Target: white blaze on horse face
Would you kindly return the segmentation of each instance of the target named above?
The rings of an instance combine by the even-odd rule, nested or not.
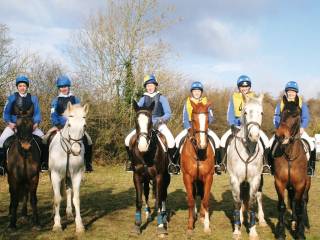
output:
[[[198,134],[200,134],[200,148],[202,149],[206,148],[207,145],[205,132],[206,128],[205,130],[206,122],[206,115],[202,113],[200,114],[199,115],[199,119],[200,129],[198,130],[202,131]]]
[[[248,136],[251,141],[256,142],[259,140],[260,136],[260,128],[262,120],[262,106],[257,104],[258,103],[248,103],[245,108],[246,115],[246,119],[247,125],[249,122],[248,128],[248,132],[249,130]],[[256,123],[260,125],[258,126],[254,124],[250,124],[250,122]]]
[[[144,114],[139,114],[138,119],[138,124],[140,128],[140,133],[143,133],[148,134],[148,126],[149,118]],[[146,136],[140,135],[138,140],[139,140],[138,144],[138,148],[140,152],[146,152],[148,150],[149,144],[148,140],[147,140]]]

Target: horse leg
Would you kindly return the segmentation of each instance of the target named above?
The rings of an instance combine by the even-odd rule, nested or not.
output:
[[[151,222],[152,221],[151,210],[149,204],[149,196],[150,190],[149,181],[145,180],[143,185],[144,189],[145,203],[146,204],[145,209],[146,218],[147,222]]]
[[[75,216],[76,232],[79,233],[85,232],[84,231],[84,227],[80,213],[80,187],[82,176],[82,172],[80,171],[72,176],[72,182],[73,200],[73,205],[74,203],[76,218]]]
[[[262,192],[263,184],[263,175],[261,175],[261,178],[257,194],[256,194],[258,209],[258,216],[259,226],[264,227],[268,226],[267,225],[264,214],[262,200],[263,196]]]
[[[308,177],[307,181],[307,185],[303,195],[303,202],[304,200],[303,204],[305,205],[303,205],[304,209],[303,207],[304,215],[303,213],[305,227],[307,228],[307,232],[310,228],[309,218],[308,215],[307,206],[309,199],[309,191],[311,184],[311,177]]]
[[[60,231],[62,230],[60,214],[59,209],[60,211],[61,195],[60,190],[61,182],[61,178],[59,174],[54,171],[51,171],[51,179],[54,195],[54,208],[55,212],[54,221],[53,231]]]
[[[240,211],[242,203],[240,197],[240,184],[236,177],[230,176],[231,178],[232,195],[233,195],[235,211],[234,209],[234,227],[233,238],[236,239],[240,239],[241,233],[241,219],[240,214],[243,214]]]
[[[286,209],[286,204],[285,206],[284,198],[285,184],[284,184],[279,180],[275,179],[275,187],[277,192],[278,198],[278,209],[279,213],[278,220],[277,232],[277,236],[276,236],[278,240],[284,240],[285,238],[285,230],[284,217]]]
[[[156,191],[156,199],[157,205],[156,203],[157,215],[157,232],[160,237],[161,237],[168,233],[165,227],[165,223],[164,220],[166,220],[166,218],[164,218],[165,214],[165,204],[163,201],[163,180],[163,176],[162,174],[158,174],[156,177],[156,182],[157,186]],[[164,212],[163,210],[164,208]]]
[[[28,222],[27,217],[27,209],[28,195],[28,191],[26,191],[24,192],[23,203],[21,213],[22,217],[20,219],[20,223],[22,224],[26,224]]]
[[[305,224],[304,220],[305,220],[304,208],[305,208],[304,204],[305,202],[303,198],[303,195],[305,191],[305,189],[306,188],[302,187],[297,189],[295,193],[296,208],[297,220],[296,239],[300,240],[305,239]]]
[[[67,187],[66,192],[67,198],[67,202],[66,213],[67,219],[73,219],[72,206],[72,189],[71,187]]]
[[[211,188],[213,180],[213,175],[209,174],[206,178],[204,182],[204,193],[203,198],[201,202],[201,209],[200,211],[201,215],[204,214],[204,232],[207,233],[211,233],[209,215],[209,201]]]
[[[37,194],[36,196],[37,190],[39,179],[39,175],[37,175],[31,180],[30,185],[30,204],[32,208],[33,218],[32,216],[34,228],[36,229],[40,229],[39,219],[38,215],[37,200]]]
[[[257,196],[257,192],[260,184],[261,178],[259,175],[253,179],[250,184],[250,196],[248,205],[249,219],[249,229],[250,227],[249,234],[250,240],[255,240],[259,239],[258,234],[256,230],[256,215],[254,207],[256,200]]]
[[[12,184],[11,183],[9,188],[10,194],[10,207],[9,211],[10,217],[9,229],[14,229],[16,228],[17,214],[17,209],[19,201],[18,197],[18,188],[16,185]],[[9,182],[11,182],[10,180]]]
[[[141,234],[141,229],[140,227],[142,223],[141,213],[142,203],[142,177],[138,175],[138,174],[134,172],[133,177],[133,179],[136,191],[136,204],[135,221],[135,225],[133,229],[132,228],[132,233],[137,234]]]
[[[193,185],[191,176],[184,174],[183,177],[184,184],[186,189],[188,202],[189,214],[188,222],[187,231],[188,234],[192,234],[193,231],[195,218],[194,217],[195,199],[193,195]]]

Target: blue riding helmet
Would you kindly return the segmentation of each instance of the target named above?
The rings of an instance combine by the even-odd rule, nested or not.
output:
[[[29,87],[29,81],[28,77],[27,77],[23,75],[19,76],[16,78],[16,85],[17,87],[19,83],[24,83],[28,86],[26,87]]]
[[[71,80],[66,75],[62,75],[58,77],[56,82],[56,86],[59,88],[65,86],[66,86],[70,87],[71,85]]]
[[[202,83],[198,81],[194,82],[191,84],[191,86],[190,91],[198,89],[199,90],[203,91],[203,87],[204,88]]]
[[[152,74],[148,75],[147,74],[144,78],[144,82],[143,86],[146,87],[146,85],[152,83],[156,85],[157,87],[158,85],[158,83],[154,75]]]
[[[237,82],[237,86],[240,87],[244,87],[248,86],[251,87],[251,80],[248,76],[244,75],[242,75],[238,78]]]
[[[285,89],[286,92],[290,90],[295,91],[297,93],[299,92],[299,88],[297,82],[293,81],[290,81],[286,84]]]

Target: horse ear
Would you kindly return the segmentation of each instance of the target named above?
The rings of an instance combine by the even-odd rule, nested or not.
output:
[[[206,106],[207,110],[211,105],[212,103],[211,102],[207,102]]]
[[[67,106],[66,111],[69,112],[71,111],[72,105],[70,101],[67,103]]]
[[[152,112],[154,108],[155,104],[154,100],[149,106],[148,109]]]
[[[258,100],[261,104],[262,104],[264,96],[263,92],[262,94],[259,95]]]
[[[242,94],[243,99],[246,104],[250,99],[250,97],[246,94]]]
[[[89,110],[89,104],[85,104],[84,107],[84,111],[86,115],[88,114]]]
[[[136,112],[139,110],[139,107],[136,101],[134,99],[132,103],[133,105],[133,107]]]

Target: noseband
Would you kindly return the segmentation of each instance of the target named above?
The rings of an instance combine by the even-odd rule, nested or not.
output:
[[[81,143],[85,133],[84,129],[82,135],[79,139],[75,139],[70,136],[70,129],[69,125],[70,124],[66,123],[67,125],[66,129],[65,128],[60,131],[60,141],[62,149],[69,155],[70,154],[74,154],[72,155],[77,156],[81,153],[77,154],[75,154],[72,150],[72,148],[74,144],[78,144],[80,147],[81,149]],[[62,132],[64,132],[67,128],[68,132],[68,138],[64,137]]]

